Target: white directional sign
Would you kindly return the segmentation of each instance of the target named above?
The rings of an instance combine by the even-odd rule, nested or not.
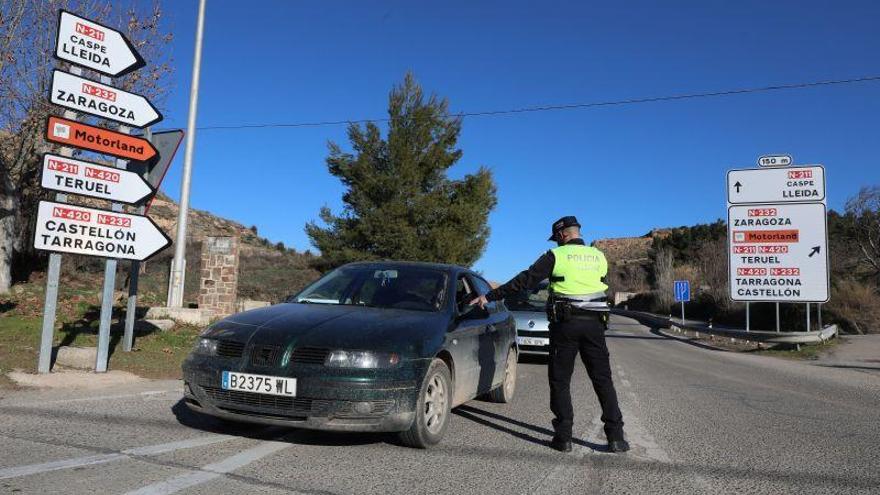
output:
[[[829,278],[825,204],[819,203],[730,206],[728,210],[728,233],[730,294],[733,301],[800,302],[826,302],[829,298]]]
[[[41,186],[46,189],[67,193],[75,194],[129,204],[137,204],[153,195],[155,191],[150,186],[141,176],[136,173],[46,153],[43,159]]]
[[[162,116],[158,111],[145,97],[96,82],[61,71],[55,70],[53,74],[50,102],[69,109],[122,123],[133,127],[142,128],[153,124],[162,120]]]
[[[39,204],[34,243],[34,248],[44,250],[110,258],[118,258],[142,261],[157,253],[169,245],[172,241],[165,234],[149,217],[108,211],[42,200]]]
[[[784,168],[774,168],[729,170],[727,177],[727,199],[729,204],[746,204],[802,202],[824,202],[826,197],[825,186],[825,172],[823,167],[819,165],[788,167]]]
[[[130,42],[118,31],[90,20],[79,17],[69,12],[60,10],[55,56],[60,59],[88,68],[112,77],[118,77],[143,67],[146,63]]]

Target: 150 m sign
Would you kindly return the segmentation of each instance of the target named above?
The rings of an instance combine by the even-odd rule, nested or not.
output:
[[[149,217],[102,210],[46,201],[40,201],[38,209],[38,215],[33,248],[44,250],[110,258],[117,258],[143,261],[170,245],[171,241],[164,233]]]

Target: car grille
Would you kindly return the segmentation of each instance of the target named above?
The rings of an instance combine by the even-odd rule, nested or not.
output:
[[[279,411],[285,411],[295,414],[306,414],[312,416],[327,416],[332,415],[336,417],[366,417],[384,415],[391,411],[394,406],[394,400],[361,401],[370,403],[370,413],[362,413],[355,411],[355,401],[339,401],[320,399],[298,398],[268,395],[249,392],[226,390],[218,387],[208,386],[201,386],[206,395],[217,403],[228,405],[241,405],[272,409]]]
[[[301,347],[296,349],[295,349],[291,357],[291,364],[296,365],[302,364],[319,365],[323,365],[330,352],[328,349],[309,347]]]
[[[245,344],[244,343],[224,340],[219,340],[217,344],[217,355],[219,356],[231,358],[239,358],[242,356]]]
[[[523,337],[531,337],[544,338],[548,338],[550,334],[549,331],[531,331],[517,329],[517,335]]]
[[[256,345],[251,350],[250,357],[250,363],[255,366],[270,367],[276,365],[281,353],[281,348],[278,346]]]

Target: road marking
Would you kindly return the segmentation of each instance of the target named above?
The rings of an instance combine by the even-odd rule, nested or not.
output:
[[[66,399],[61,399],[45,401],[39,401],[18,403],[16,404],[22,406],[31,405],[38,405],[61,404],[83,402],[107,400],[140,397],[149,398],[155,396],[176,392],[180,392],[182,395],[182,390],[174,389],[172,390],[156,390],[137,393],[98,396],[90,397],[85,397]]]
[[[213,435],[204,437],[199,437],[186,440],[128,449],[115,453],[94,455],[36,464],[18,466],[10,468],[0,469],[0,479],[5,479],[25,476],[59,470],[111,462],[138,456],[156,455],[177,450],[209,445],[229,440],[237,437],[225,435]]]
[[[206,465],[199,470],[188,473],[129,492],[125,495],[169,495],[184,489],[208,482],[274,453],[289,447],[290,443],[279,441],[266,441],[251,449],[242,452],[218,462]]]

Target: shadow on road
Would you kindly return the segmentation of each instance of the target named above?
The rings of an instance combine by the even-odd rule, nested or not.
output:
[[[385,433],[368,433],[328,432],[313,430],[300,429],[293,427],[268,426],[222,419],[192,411],[181,399],[171,409],[180,424],[187,427],[206,432],[250,438],[254,439],[283,441],[296,444],[320,446],[351,446],[381,443],[397,444],[396,436]]]
[[[453,410],[453,414],[469,420],[481,425],[486,426],[501,432],[509,434],[515,437],[538,445],[548,446],[550,439],[554,433],[552,430],[513,419],[503,415],[480,409],[471,406],[463,405]],[[590,448],[595,451],[603,452],[607,452],[607,445],[598,444],[575,438],[572,443]],[[506,423],[544,435],[546,438],[540,438],[524,432],[518,431],[497,422],[490,420],[495,420]]]

